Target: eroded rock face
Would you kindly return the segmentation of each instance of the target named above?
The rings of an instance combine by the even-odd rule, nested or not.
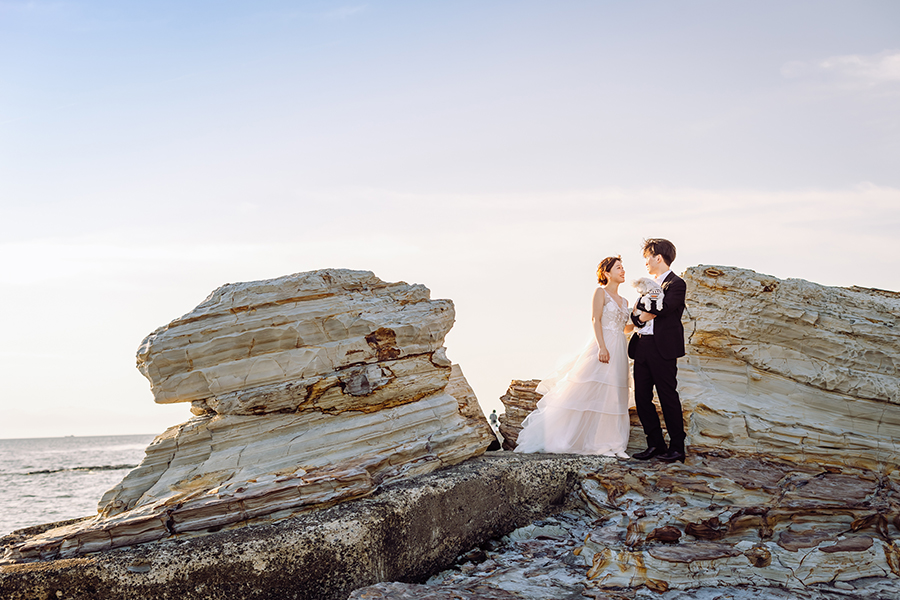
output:
[[[900,294],[878,290],[828,287],[797,279],[782,280],[745,269],[702,265],[688,269],[684,276],[688,288],[685,318],[688,355],[679,365],[679,387],[689,419],[689,445],[720,447],[816,463],[839,464],[877,470],[893,470],[900,461],[900,311]]]
[[[694,452],[687,465],[592,457],[604,461],[596,471],[583,475],[565,508],[497,539],[491,539],[459,556],[454,566],[429,578],[427,585],[383,584],[358,590],[350,598],[404,599],[418,593],[420,598],[493,598],[509,592],[514,597],[541,600],[572,598],[671,600],[730,598],[737,600],[835,600],[849,598],[900,598],[897,557],[898,484],[870,471],[845,467],[803,466],[759,456],[719,451],[715,453]]]
[[[115,600],[138,598],[145,600],[197,600],[251,598],[258,600],[345,600],[352,590],[386,580],[421,581],[452,564],[458,555],[492,537],[499,537],[546,514],[565,509],[584,473],[596,471],[606,459],[599,457],[573,457],[490,452],[440,471],[384,484],[367,497],[273,522],[257,523],[200,536],[177,536],[156,542],[62,560],[0,566],[0,597],[4,600],[64,599],[81,600]]]
[[[516,448],[518,435],[522,428],[522,422],[535,408],[542,395],[535,391],[541,380],[512,380],[506,393],[500,399],[504,406],[504,413],[498,416],[498,429],[503,438],[503,448],[508,451]]]
[[[166,431],[152,442],[141,465],[101,499],[97,518],[42,533],[7,550],[6,561],[62,558],[185,534],[205,533],[238,523],[275,519],[369,494],[382,483],[454,464],[482,453],[495,438],[461,370],[446,359],[443,341],[455,318],[450,300],[432,300],[425,286],[384,282],[366,271],[322,270],[263,281],[224,285],[191,312],[150,334],[138,351],[138,367],[149,380],[157,403],[191,402],[194,419]]]
[[[764,454],[804,462],[843,465],[893,472],[900,461],[900,329],[900,293],[872,289],[828,287],[797,279],[782,280],[745,269],[703,265],[689,268],[683,275],[687,285],[685,328],[688,355],[679,361],[679,384],[689,445]],[[506,408],[501,430],[512,448],[522,422],[541,397],[534,390],[538,381],[513,380],[502,400]]]
[[[679,384],[688,435],[688,464],[663,467],[657,463],[624,463],[593,475],[584,482],[584,499],[605,522],[589,536],[583,553],[589,560],[588,582],[602,588],[646,588],[657,590],[736,585],[782,586],[797,589],[834,582],[847,584],[875,576],[896,584],[900,566],[900,294],[881,290],[827,287],[801,280],[781,280],[742,268],[700,266],[687,269],[686,357],[679,361]],[[503,400],[508,407],[504,420],[513,446],[520,423],[541,397],[532,391],[537,381],[513,381]],[[638,421],[633,419],[632,439],[644,440]]]
[[[898,583],[900,573],[900,485],[879,473],[851,467],[806,466],[760,456],[695,451],[688,465],[651,463],[638,470],[629,465],[613,465],[585,479],[580,492],[586,504],[599,518],[581,552],[590,568],[586,577],[599,588],[646,587],[659,591],[721,585],[775,585],[792,589],[805,589],[816,584],[853,581],[874,576]]]

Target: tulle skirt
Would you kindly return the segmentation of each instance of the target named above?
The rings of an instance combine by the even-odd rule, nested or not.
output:
[[[544,393],[536,408],[523,422],[523,429],[519,434],[515,451],[524,453],[539,452],[584,454],[623,455],[628,443],[630,428],[628,410],[629,393],[628,384],[628,362],[623,334],[619,331],[617,335],[606,335],[610,359],[609,363],[600,363],[596,356],[600,350],[595,340],[589,343],[578,357],[549,378],[542,381],[537,391]]]

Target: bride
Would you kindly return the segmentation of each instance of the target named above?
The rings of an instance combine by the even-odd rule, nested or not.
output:
[[[593,339],[575,361],[550,378],[542,381],[536,390],[544,395],[533,412],[524,420],[515,451],[526,453],[537,452],[614,455],[624,458],[629,436],[628,391],[628,363],[624,333],[634,328],[629,319],[630,310],[627,301],[618,295],[618,288],[625,280],[625,271],[619,256],[604,258],[597,269],[598,283],[592,302]]]

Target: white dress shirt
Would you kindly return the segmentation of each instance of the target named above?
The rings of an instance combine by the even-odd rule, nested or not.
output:
[[[650,319],[642,328],[636,330],[643,336],[648,335],[653,335],[654,329],[653,327],[654,323],[654,319]],[[665,272],[657,276],[653,277],[654,280],[660,287],[665,280],[665,278],[673,271],[670,269]]]

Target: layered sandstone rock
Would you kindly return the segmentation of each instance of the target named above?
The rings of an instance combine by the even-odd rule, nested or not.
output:
[[[381,483],[451,465],[482,453],[495,438],[461,370],[446,358],[443,341],[455,318],[450,300],[431,300],[425,286],[384,282],[366,271],[322,270],[263,281],[223,285],[191,312],[150,334],[138,350],[138,368],[149,380],[157,403],[191,402],[194,418],[165,432],[153,441],[142,464],[101,499],[97,518],[45,532],[7,549],[6,561],[67,557],[180,535],[204,533],[245,522],[276,519],[371,493]]]
[[[604,469],[585,480],[582,497],[603,522],[589,537],[583,549],[590,568],[586,582],[603,588],[646,587],[658,590],[730,585],[772,585],[798,589],[829,582],[853,582],[874,576],[896,584],[900,563],[900,294],[881,290],[827,287],[801,280],[783,280],[744,269],[700,265],[686,270],[687,304],[684,320],[688,355],[679,361],[679,387],[687,426],[689,450],[687,466],[638,463]],[[506,394],[508,427],[514,431],[537,398],[534,394]]]
[[[522,422],[535,408],[542,395],[535,391],[541,380],[512,380],[506,393],[500,399],[504,406],[504,413],[499,416],[498,420],[499,424],[498,428],[503,440],[503,448],[508,451],[516,448],[518,435],[522,428]]]
[[[737,600],[841,600],[847,598],[893,599],[900,596],[897,534],[898,484],[871,471],[847,467],[819,467],[739,453],[694,451],[688,465],[592,458],[602,462],[600,468],[580,477],[575,493],[559,511],[499,538],[492,538],[460,556],[454,566],[429,578],[426,585],[382,584],[357,590],[350,598],[472,600],[513,597],[546,600],[573,598],[667,600],[730,598]]]
[[[506,452],[491,452],[436,472],[387,483],[367,497],[272,522],[259,522],[202,536],[179,535],[162,541],[60,560],[0,566],[0,597],[4,600],[64,599],[81,600],[116,600],[136,598],[144,600],[197,600],[251,598],[258,600],[345,600],[352,590],[386,580],[421,581],[452,564],[458,555],[490,538],[499,537],[542,516],[566,507],[584,472],[596,471],[606,458],[598,457],[524,456]]]
[[[816,585],[874,577],[892,581],[900,591],[900,484],[880,473],[854,467],[808,466],[757,455],[733,454],[721,450],[712,452],[695,451],[687,465],[644,464],[640,469],[614,464],[584,480],[581,495],[598,520],[580,552],[590,569],[586,575],[590,584],[604,589],[647,587],[656,591],[727,585],[775,586],[804,590]]]
[[[893,474],[900,459],[900,299],[899,293],[871,289],[827,287],[799,279],[782,280],[742,268],[699,266],[688,269],[684,276],[688,286],[685,324],[689,356],[679,364],[679,383],[689,422],[689,444],[696,446],[721,447],[808,462],[849,465]]]
[[[872,289],[827,287],[799,279],[782,280],[745,269],[703,265],[689,268],[683,276],[688,286],[684,319],[688,355],[679,361],[679,386],[690,445],[764,454],[801,461],[893,470],[900,461],[900,325],[900,293]],[[533,391],[538,382],[514,380],[502,400],[506,406],[502,430],[512,448],[524,418],[541,397]]]

